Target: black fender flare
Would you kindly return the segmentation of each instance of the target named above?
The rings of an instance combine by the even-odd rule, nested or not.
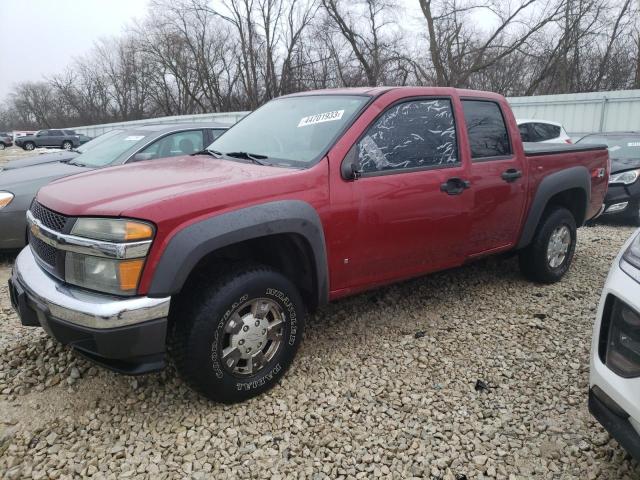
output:
[[[207,255],[221,248],[245,241],[270,235],[291,233],[301,235],[308,243],[312,252],[315,273],[318,299],[318,305],[326,304],[328,300],[329,281],[325,237],[320,217],[314,208],[306,202],[297,200],[281,200],[257,205],[210,217],[185,227],[173,236],[164,250],[154,272],[148,294],[151,297],[163,297],[177,294],[182,288],[189,275],[200,261]]]
[[[591,178],[586,167],[582,166],[575,166],[551,174],[545,177],[540,183],[536,192],[528,213],[517,247],[518,249],[523,248],[530,244],[536,231],[538,225],[549,201],[553,196],[568,190],[577,188],[583,190],[585,194],[585,201],[584,210],[586,215],[590,202],[591,186]],[[584,221],[584,218],[581,224],[579,219],[575,219],[580,227]]]

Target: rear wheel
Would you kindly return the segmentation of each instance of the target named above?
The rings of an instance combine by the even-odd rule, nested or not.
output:
[[[574,255],[576,243],[576,225],[574,217],[570,211],[562,207],[556,207],[549,211],[540,223],[531,244],[519,253],[519,261],[521,270],[528,279],[542,283],[553,283],[559,281],[569,269]]]
[[[62,149],[67,150],[71,150],[73,146],[71,141],[64,141],[62,144]]]
[[[171,350],[181,376],[193,387],[212,400],[229,403],[242,401],[264,392],[276,384],[291,364],[301,341],[305,322],[306,313],[302,299],[296,288],[287,278],[269,267],[255,265],[233,267],[213,284],[200,286],[180,300],[172,314],[172,321],[175,326],[171,341]]]
[[[31,151],[35,149],[35,144],[32,142],[26,142],[24,145],[24,149],[28,151]]]

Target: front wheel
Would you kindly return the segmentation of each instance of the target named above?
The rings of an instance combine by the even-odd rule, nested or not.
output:
[[[4,150],[5,148],[5,144],[1,142],[0,143],[0,151]]]
[[[306,312],[301,296],[294,285],[280,273],[268,267],[256,265],[232,268],[211,285],[201,285],[178,301],[171,319],[174,329],[170,345],[179,373],[194,388],[212,400],[228,403],[243,401],[266,391],[275,385],[290,366],[300,344],[304,328]]]
[[[640,200],[636,201],[638,202],[632,203],[631,203],[629,207],[631,211],[628,216],[629,222],[634,226],[640,226]]]
[[[64,141],[62,144],[62,149],[67,150],[67,151],[72,149],[73,145],[72,146],[72,142],[68,141]]]
[[[571,212],[564,207],[556,207],[548,212],[539,225],[531,244],[519,253],[519,261],[521,270],[525,276],[532,281],[549,284],[559,281],[569,269],[574,255],[576,243],[576,222]]]

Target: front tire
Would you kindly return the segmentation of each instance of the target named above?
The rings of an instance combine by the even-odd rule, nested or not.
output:
[[[294,285],[280,273],[266,266],[233,266],[215,282],[211,284],[201,283],[177,302],[177,308],[172,311],[171,318],[174,328],[170,346],[178,371],[187,383],[210,399],[226,403],[240,402],[262,393],[273,387],[282,377],[292,362],[302,339],[306,316],[306,312],[302,298]]]
[[[0,142],[0,151],[4,150],[6,146],[5,145],[4,143]]]
[[[556,207],[549,211],[540,223],[530,245],[519,252],[519,260],[520,268],[525,277],[535,282],[550,284],[559,281],[569,269],[574,255],[577,237],[575,220],[572,214],[568,209],[561,207]]]
[[[631,205],[632,211],[633,212],[628,215],[629,222],[634,226],[640,226],[640,200],[638,200],[638,201]]]
[[[31,151],[35,149],[35,144],[32,142],[26,142],[23,148],[27,151]]]

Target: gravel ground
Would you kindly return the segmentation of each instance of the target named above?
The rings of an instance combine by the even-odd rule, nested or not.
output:
[[[538,478],[623,479],[640,478],[640,469],[589,415],[586,404],[591,330],[600,291],[611,261],[632,228],[602,225],[580,230],[575,263],[564,281],[552,286],[535,286],[521,279],[515,259],[496,258],[337,302],[312,317],[302,349],[284,381],[267,394],[240,405],[228,406],[210,403],[189,390],[169,367],[165,372],[132,379],[99,369],[48,339],[40,329],[22,328],[10,308],[6,286],[0,286],[0,478],[69,478],[88,475],[94,478],[333,478],[408,477],[453,479],[490,478]],[[0,257],[0,285],[4,285],[12,257]],[[488,388],[476,388],[480,379]]]

